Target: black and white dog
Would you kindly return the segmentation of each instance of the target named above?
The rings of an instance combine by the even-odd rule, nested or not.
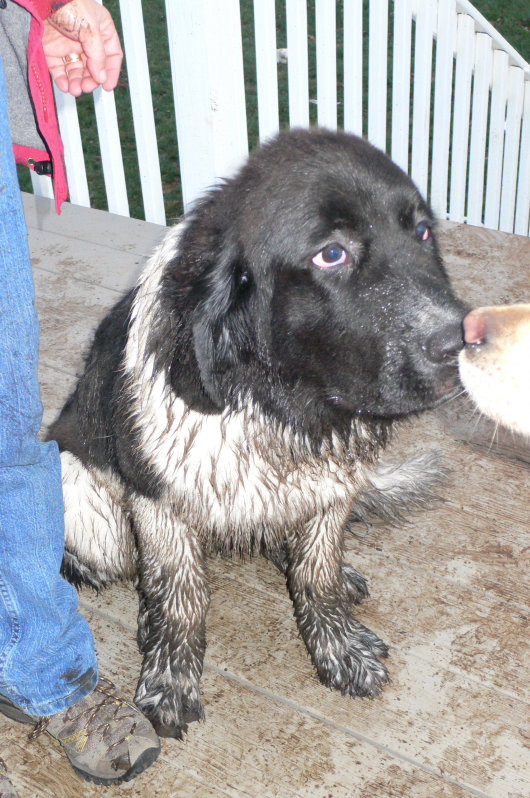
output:
[[[117,579],[136,578],[140,597],[138,640],[144,659],[135,701],[162,735],[180,736],[189,721],[203,718],[199,686],[205,648],[205,619],[210,599],[204,553],[213,548],[228,552],[257,549],[266,553],[285,573],[298,627],[322,683],[349,695],[375,695],[389,677],[379,658],[387,655],[386,645],[356,619],[351,606],[368,595],[365,580],[343,560],[343,529],[358,500],[393,492],[416,499],[426,458],[409,463],[400,475],[378,474],[374,463],[397,419],[435,405],[458,391],[457,355],[462,346],[463,304],[454,297],[436,246],[431,211],[407,176],[383,154],[355,136],[319,131],[291,131],[258,149],[236,177],[210,192],[181,225],[170,230],[149,262],[137,286],[110,313],[97,330],[78,386],[49,432],[62,450],[66,532],[65,573],[73,581],[98,587]]]

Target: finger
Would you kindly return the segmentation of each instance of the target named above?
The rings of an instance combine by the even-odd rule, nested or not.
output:
[[[100,14],[98,27],[93,26],[80,32],[80,40],[87,58],[87,63],[90,73],[95,80],[99,80],[104,89],[109,91],[115,88],[117,84],[123,58],[123,54],[119,37],[110,13],[104,6],[99,7]],[[103,57],[103,69],[99,69],[100,63],[95,60]]]
[[[85,72],[85,67],[82,61],[80,61],[73,64],[69,64],[65,66],[65,70],[66,74],[68,87],[67,88],[68,93],[76,97],[80,96],[82,93],[82,83]]]
[[[80,92],[80,86],[85,70],[84,64],[82,60],[66,63],[65,62],[69,55],[62,57],[58,56],[48,57],[47,60],[50,73],[56,85],[61,91],[78,96]]]
[[[106,68],[107,78],[103,83],[103,88],[107,91],[113,90],[117,85],[122,65],[123,55],[120,48],[120,52],[107,56]]]
[[[68,91],[68,80],[63,62],[52,65],[51,66],[50,59],[48,59],[48,64],[50,73],[54,81],[57,86],[62,92],[67,93]]]
[[[81,83],[83,93],[91,93],[102,84],[97,83],[94,79],[89,73],[88,70],[86,70]]]
[[[103,84],[107,81],[106,62],[107,58],[105,49],[105,45],[99,30],[95,34],[91,27],[80,28],[80,41],[86,60],[86,67],[90,75],[97,85]]]

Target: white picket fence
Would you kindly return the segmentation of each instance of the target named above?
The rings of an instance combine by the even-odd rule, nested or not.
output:
[[[439,217],[529,236],[530,182],[530,66],[466,0],[312,0],[284,0],[287,44],[283,65],[278,60],[276,0],[254,0],[255,64],[257,73],[259,138],[264,140],[279,131],[278,70],[288,70],[289,126],[309,126],[311,103],[316,104],[316,124],[334,129],[339,125],[368,139],[391,156],[412,177]],[[248,154],[247,119],[242,49],[251,45],[242,41],[239,0],[166,0],[166,13],[183,202],[185,209],[214,182],[233,173]],[[120,0],[120,6],[145,217],[150,222],[167,223],[151,94],[156,91],[149,74],[141,0]],[[111,212],[130,215],[114,96],[98,90],[94,98],[108,208]],[[71,202],[88,206],[90,201],[75,99],[55,92],[65,150]],[[315,51],[317,96],[309,97],[309,50]],[[33,177],[35,192],[49,193],[49,181]],[[308,13],[314,14],[315,42],[308,34]],[[343,70],[337,75],[337,54],[342,47]]]

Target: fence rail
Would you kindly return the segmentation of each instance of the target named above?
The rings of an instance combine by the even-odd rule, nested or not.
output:
[[[248,154],[249,128],[254,123],[262,141],[286,125],[340,127],[363,136],[388,153],[412,177],[440,217],[529,236],[530,198],[530,66],[466,0],[277,0],[254,0],[254,41],[242,37],[240,0],[165,0],[177,142],[164,142],[166,157],[179,157],[183,207],[187,208],[209,186],[234,172]],[[145,219],[164,224],[166,216],[152,95],[156,90],[156,75],[149,74],[141,0],[119,0]],[[129,207],[120,136],[113,95],[98,90],[94,98],[108,210],[129,216]],[[66,164],[72,202],[87,206],[90,200],[75,100],[56,92],[58,115],[67,153]],[[251,98],[245,94],[244,56],[254,60],[257,86],[257,121],[250,117]],[[282,114],[278,71],[286,69],[287,112]],[[277,30],[283,26],[287,45],[278,59]],[[33,176],[35,192],[49,193],[49,183]],[[314,71],[315,97],[310,96]]]

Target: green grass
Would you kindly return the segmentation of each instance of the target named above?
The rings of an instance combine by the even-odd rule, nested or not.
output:
[[[474,5],[480,12],[522,56],[526,61],[530,61],[530,8],[527,0],[475,0]]]
[[[167,217],[170,223],[182,213],[177,141],[168,50],[165,29],[165,0],[144,0],[143,5],[148,57],[151,78],[155,120]],[[126,62],[115,94],[131,217],[144,218],[126,66]],[[520,53],[526,60],[530,60],[530,16],[527,0],[476,0],[475,6]],[[97,131],[91,96],[86,96],[77,100],[91,203],[93,207],[107,209]],[[241,0],[242,35],[245,43],[244,60],[249,147],[253,147],[258,142],[256,76],[254,53],[254,29],[252,0]],[[309,97],[316,98],[316,70],[314,26],[314,0],[308,1],[309,46]],[[287,85],[287,66],[279,66],[279,82],[280,126],[288,126]],[[285,20],[285,2],[277,0],[277,47],[286,47]],[[337,34],[339,45],[337,52],[337,75],[342,73],[341,37],[341,0],[337,4]],[[104,0],[121,32],[121,26],[118,0]],[[30,184],[26,169],[22,168],[19,172],[22,188],[29,190]],[[341,84],[338,88],[339,110],[339,126],[342,121]],[[311,122],[316,121],[316,107],[311,105]]]

